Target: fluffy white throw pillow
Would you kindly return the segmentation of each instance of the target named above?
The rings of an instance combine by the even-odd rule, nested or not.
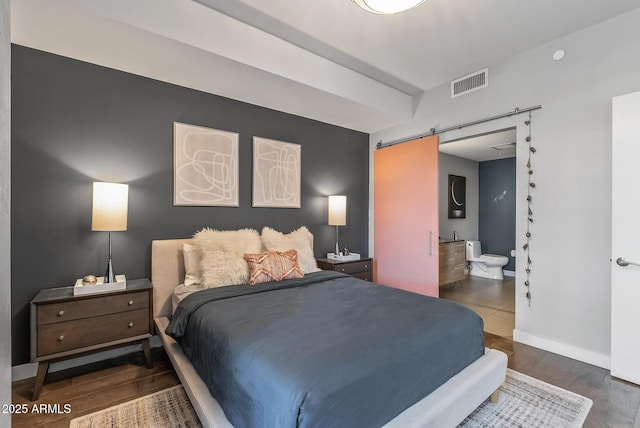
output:
[[[285,252],[291,250],[296,250],[298,257],[298,263],[300,267],[305,274],[319,271],[313,252],[313,234],[305,227],[303,226],[298,229],[288,234],[284,234],[268,227],[262,229],[261,239],[264,246],[267,251],[274,251]]]
[[[247,284],[249,280],[249,267],[244,257],[244,253],[261,253],[262,244],[258,232],[252,229],[243,229],[235,231],[219,231],[206,228],[194,234],[194,241],[200,252],[201,258],[200,268],[202,272],[203,286],[207,288],[241,284]]]

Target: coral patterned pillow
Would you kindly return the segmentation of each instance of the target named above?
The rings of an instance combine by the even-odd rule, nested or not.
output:
[[[297,253],[294,249],[286,252],[276,252],[276,251],[259,254],[245,254],[244,257],[249,266],[250,272],[249,284],[253,285],[266,282],[300,278],[304,275],[297,262]]]

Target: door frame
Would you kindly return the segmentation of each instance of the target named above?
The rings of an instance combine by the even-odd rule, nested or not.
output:
[[[516,140],[517,138],[518,132],[516,127],[510,127],[506,128],[496,129],[495,130],[478,134],[475,134],[460,138],[451,139],[444,141],[441,140],[439,146],[442,146],[446,144],[465,140],[489,135],[513,130],[516,132]],[[516,185],[516,202],[520,196]],[[517,208],[515,213],[514,211],[514,216],[517,222],[518,217]],[[479,240],[479,215],[478,218],[478,235],[477,240]],[[516,151],[516,163],[517,165],[518,154]],[[516,248],[517,242],[515,242],[513,250]],[[517,235],[517,230],[514,230],[514,234]],[[516,172],[516,181],[517,179],[517,170]],[[499,160],[499,158],[493,160]],[[479,185],[479,179],[478,182]],[[515,275],[515,269],[514,272]]]
[[[490,132],[486,132],[479,134],[475,134],[460,138],[453,139],[440,142],[440,146],[450,143],[493,134],[500,133],[500,132],[514,130],[516,134],[516,142],[518,137],[518,131],[516,127],[510,127],[495,130]],[[513,249],[518,248],[517,237],[517,224],[519,216],[517,210],[517,202],[521,195],[520,195],[517,183],[518,173],[517,175],[518,153],[516,146],[516,175],[515,179],[516,181],[515,186],[516,192],[515,196],[516,210],[514,213],[514,222],[515,224],[514,235],[515,240]],[[518,256],[515,257],[514,280],[514,286],[517,285],[517,270]],[[477,219],[478,222],[476,231],[478,236],[475,239],[480,239],[479,229],[480,217],[478,212]],[[514,307],[514,330],[515,328],[515,319],[517,308]],[[477,179],[478,187],[480,186],[479,171],[478,169],[478,175]],[[480,200],[478,197],[478,209],[480,204]],[[514,304],[516,297],[514,294]],[[515,255],[518,255],[517,250]],[[443,202],[441,199],[439,203]],[[499,160],[499,158],[494,160]]]

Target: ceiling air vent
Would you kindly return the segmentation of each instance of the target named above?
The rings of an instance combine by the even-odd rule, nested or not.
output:
[[[488,68],[464,76],[451,82],[451,99],[488,86]]]

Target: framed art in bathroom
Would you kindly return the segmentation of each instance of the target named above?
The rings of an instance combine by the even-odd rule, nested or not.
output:
[[[466,177],[448,174],[448,218],[466,218]]]

